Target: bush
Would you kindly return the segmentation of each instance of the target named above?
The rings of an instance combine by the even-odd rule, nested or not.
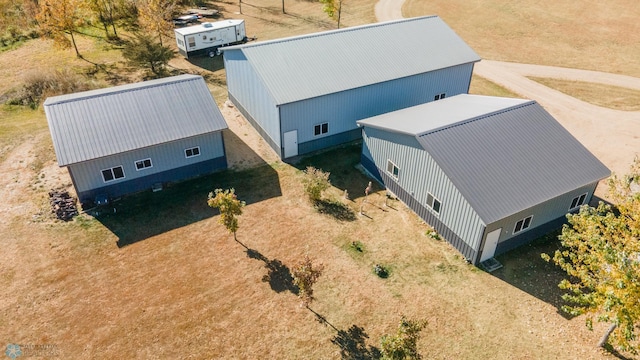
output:
[[[374,271],[378,277],[379,276],[381,278],[386,278],[389,276],[389,272],[388,269],[383,266],[379,264],[376,264],[374,267]]]
[[[304,171],[306,176],[304,180],[304,189],[307,194],[309,198],[312,202],[318,202],[321,198],[322,192],[330,187],[329,172],[325,172],[320,169],[316,169],[315,167],[310,166]]]
[[[95,83],[84,77],[68,69],[65,69],[52,72],[41,72],[33,73],[27,76],[24,84],[8,102],[10,105],[19,105],[28,106],[34,109],[38,107],[41,102],[48,97],[58,95],[71,93],[93,89],[97,87]]]

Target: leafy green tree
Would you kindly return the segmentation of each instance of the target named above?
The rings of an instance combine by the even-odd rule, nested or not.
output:
[[[176,0],[142,0],[137,3],[138,15],[139,13],[138,19],[141,26],[150,34],[156,34],[161,45],[163,45],[162,36],[173,28],[172,21],[173,15],[176,11]]]
[[[227,228],[229,232],[233,233],[235,242],[236,240],[237,242],[236,233],[239,227],[237,217],[242,214],[242,208],[246,205],[244,201],[238,200],[234,189],[233,188],[225,190],[217,189],[213,192],[209,193],[207,202],[210,207],[219,209],[220,213],[220,217],[219,222]]]
[[[123,49],[123,56],[128,60],[131,65],[149,69],[151,72],[157,76],[164,74],[168,63],[175,55],[175,51],[156,42],[151,37],[144,35],[137,35],[134,40],[126,43]]]
[[[313,300],[313,287],[324,270],[324,264],[314,264],[309,256],[305,255],[303,259],[293,268],[293,281],[300,291],[298,294],[304,306],[308,307]]]
[[[568,224],[563,227],[560,239],[563,249],[556,251],[552,260],[570,276],[562,281],[558,287],[569,291],[562,298],[569,303],[561,308],[572,315],[586,314],[587,325],[591,330],[594,319],[612,324],[608,333],[604,335],[600,343],[601,347],[611,339],[612,345],[635,354],[639,351],[637,338],[640,326],[640,161],[636,159],[628,176],[621,178],[614,176],[609,180],[609,192],[614,206],[600,202],[596,208],[583,205],[577,214],[567,214]],[[548,254],[541,254],[547,262],[551,259]]]
[[[323,6],[322,10],[332,19],[337,21],[337,26],[339,30],[340,24],[342,5],[343,0],[320,0]]]
[[[113,37],[117,39],[118,36],[115,24],[115,15],[117,11],[117,4],[116,0],[88,0],[89,7],[96,15],[100,23],[103,25],[106,38],[111,38],[107,27],[111,27],[113,31]]]
[[[381,340],[381,344],[382,360],[418,360],[422,358],[417,349],[417,343],[420,337],[420,333],[428,323],[424,320],[417,321],[408,319],[403,315],[400,321],[396,334],[383,336]]]
[[[38,22],[43,34],[52,38],[56,44],[64,48],[73,47],[76,53],[77,57],[82,57],[79,52],[74,35],[78,28],[84,25],[88,14],[85,0],[41,0],[39,3],[40,7],[40,11],[37,17]]]
[[[312,166],[308,166],[304,172],[305,173],[305,177],[303,181],[305,191],[312,202],[316,202],[320,200],[322,195],[322,192],[329,188],[331,184],[329,180],[330,172],[325,172]]]

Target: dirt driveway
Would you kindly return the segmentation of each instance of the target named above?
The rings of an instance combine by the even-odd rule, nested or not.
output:
[[[474,73],[506,88],[528,99],[536,100],[573,135],[599,159],[616,174],[626,174],[634,158],[640,151],[640,112],[614,110],[590,104],[526,78],[530,76],[592,82],[640,90],[640,78],[601,72],[546,66],[483,60],[474,66]],[[380,0],[375,7],[376,18],[380,21],[385,21],[402,18],[401,10],[404,0]],[[601,185],[596,193],[602,197],[607,189]]]

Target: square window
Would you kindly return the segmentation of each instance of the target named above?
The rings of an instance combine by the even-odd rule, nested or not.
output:
[[[435,95],[434,97],[434,101],[439,100],[440,99],[440,95]]]
[[[583,194],[574,198],[573,199],[572,201],[569,209],[570,211],[575,209],[583,205],[584,205],[587,195],[587,193]]]
[[[106,182],[114,180],[113,174],[111,170],[112,169],[105,169],[107,170],[102,170],[103,180]]]
[[[532,215],[528,217],[523,219],[516,222],[513,233],[515,233],[514,234],[522,231],[530,227],[532,219]]]
[[[440,99],[444,99],[446,95],[447,94],[444,93],[440,94]]]
[[[387,172],[397,180],[399,176],[399,169],[394,163],[389,160],[388,161],[387,168]]]
[[[427,193],[427,207],[428,207],[433,210],[436,214],[440,213],[441,206],[441,202],[437,199],[430,193]]]
[[[101,172],[104,182],[108,182],[116,180],[125,177],[123,167],[121,166],[111,168],[102,170]]]
[[[151,159],[145,159],[143,160],[139,160],[135,162],[136,170],[141,170],[152,167]]]
[[[316,136],[320,135],[325,134],[328,132],[328,123],[323,123],[314,126],[314,135]]]
[[[187,158],[194,157],[200,155],[200,148],[198,147],[192,147],[194,148],[185,149],[185,157]]]

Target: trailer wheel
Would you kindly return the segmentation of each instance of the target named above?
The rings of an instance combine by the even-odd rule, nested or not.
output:
[[[216,55],[217,50],[212,50],[208,52],[208,56],[211,58],[215,57]]]
[[[222,54],[221,50],[218,48],[217,48],[213,51],[215,51],[215,55],[216,55],[218,56]]]

